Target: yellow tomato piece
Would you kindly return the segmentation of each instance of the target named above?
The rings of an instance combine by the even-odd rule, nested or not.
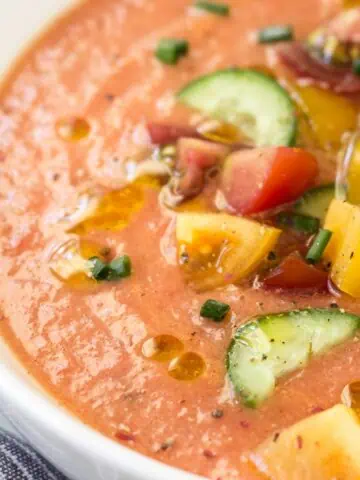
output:
[[[351,159],[347,176],[347,183],[348,187],[347,194],[347,200],[351,203],[358,205],[360,205],[360,138],[355,143],[353,153]]]
[[[331,278],[337,287],[342,291],[356,298],[360,298],[360,208],[354,206],[350,217],[348,226],[344,240],[331,271]]]
[[[299,108],[307,117],[320,146],[326,149],[332,150],[340,148],[342,135],[346,132],[354,129],[357,124],[357,109],[351,101],[330,91],[313,86],[300,86],[288,85]]]
[[[222,214],[183,213],[178,215],[176,228],[179,262],[183,269],[186,280],[198,290],[205,290],[236,282],[244,278],[254,270],[273,248],[277,241],[281,231],[245,218]]]
[[[334,233],[333,234],[329,243],[324,253],[324,258],[334,264],[337,258],[339,252],[342,247],[347,229],[353,210],[353,206],[344,201],[334,199],[331,203],[327,214],[325,220],[324,228]]]
[[[330,206],[325,222],[325,228],[333,232],[332,238],[327,248],[324,253],[324,257],[332,263],[331,272],[331,278],[335,285],[342,291],[356,298],[360,298],[360,207],[338,200],[333,200]]]
[[[343,7],[347,9],[355,8],[360,6],[360,0],[343,0]]]
[[[280,432],[276,432],[272,437],[259,446],[252,452],[244,457],[244,461],[248,460],[254,464],[266,479],[313,480],[358,480],[360,476],[360,425],[358,419],[351,409],[341,405],[337,405],[330,409],[307,418]]]

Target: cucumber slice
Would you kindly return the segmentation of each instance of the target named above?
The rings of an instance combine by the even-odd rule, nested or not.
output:
[[[294,209],[297,213],[310,216],[320,219],[323,224],[325,218],[331,202],[335,196],[335,184],[329,184],[321,186],[308,190],[295,204]]]
[[[227,368],[230,380],[235,390],[241,397],[245,405],[255,408],[270,396],[274,390],[277,379],[285,374],[307,365],[313,355],[321,354],[336,345],[354,336],[360,324],[360,317],[334,309],[305,309],[258,317],[237,329],[229,348],[227,358]]]
[[[188,106],[198,110],[225,122],[235,125],[258,146],[294,145],[296,139],[297,123],[294,104],[287,92],[273,78],[254,70],[234,68],[220,71],[199,78],[189,84],[179,92],[177,96],[178,100]]]

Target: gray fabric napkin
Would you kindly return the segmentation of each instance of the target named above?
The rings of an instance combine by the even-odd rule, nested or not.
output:
[[[3,431],[0,431],[0,480],[67,480],[65,476],[58,471],[42,457],[29,446],[20,440]]]

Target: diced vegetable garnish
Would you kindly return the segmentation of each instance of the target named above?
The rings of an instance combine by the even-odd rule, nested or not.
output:
[[[98,281],[106,280],[108,277],[109,272],[109,268],[107,264],[97,257],[93,257],[88,260],[89,264],[89,269],[93,278]]]
[[[115,281],[120,279],[125,278],[131,275],[131,261],[128,255],[123,255],[113,260],[109,263],[106,263],[99,258],[95,257],[90,258],[88,262],[91,275],[95,280],[100,281]]]
[[[335,184],[329,184],[313,188],[305,192],[303,196],[295,203],[294,208],[295,212],[303,215],[307,215],[319,219],[322,225],[324,221],[331,202],[335,196]]]
[[[254,70],[233,68],[216,72],[197,79],[189,84],[178,93],[179,101],[210,116],[234,125],[248,138],[252,140],[256,145],[292,145],[295,140],[297,123],[294,105],[289,95],[273,78]]]
[[[325,149],[338,150],[341,145],[342,138],[345,132],[355,130],[357,123],[357,110],[355,105],[350,100],[331,91],[310,85],[302,86],[288,83],[288,88],[292,93],[295,101],[300,109],[309,120],[311,127],[320,146]]]
[[[360,427],[358,419],[352,410],[342,405],[336,405],[330,409],[311,416],[280,432],[276,432],[266,441],[249,454],[248,458],[258,469],[259,478],[273,479],[312,480],[333,480],[338,479],[357,480],[360,476]]]
[[[240,327],[236,332],[228,350],[227,365],[229,377],[235,390],[247,406],[255,408],[265,401],[273,392],[277,380],[284,375],[307,365],[313,356],[320,354],[354,336],[359,326],[360,317],[334,309],[305,309],[258,317]]]
[[[288,41],[292,41],[294,37],[294,33],[292,25],[273,25],[263,29],[258,32],[258,39],[259,43],[272,43]]]
[[[316,263],[320,261],[325,250],[332,236],[332,232],[326,229],[321,229],[315,238],[306,256],[306,260],[310,263]]]
[[[155,52],[155,56],[163,63],[170,65],[174,65],[177,64],[181,57],[186,56],[189,50],[189,45],[188,41],[184,39],[164,38],[159,41],[157,48]]]
[[[353,72],[357,75],[359,76],[360,74],[360,59],[357,59],[353,61]]]
[[[108,280],[115,280],[127,277],[131,275],[132,267],[131,260],[128,255],[124,255],[112,260],[109,264],[109,273]]]
[[[331,205],[325,223],[325,228],[331,229],[334,233],[332,238],[323,256],[332,264],[331,273],[331,278],[335,285],[342,291],[356,298],[360,298],[360,208],[345,202],[334,200]]]
[[[228,146],[204,140],[189,138],[182,138],[178,141],[177,148],[178,154],[177,169],[182,170],[187,168],[191,165],[194,165],[202,170],[205,170],[212,167],[224,159],[230,153],[230,149]]]
[[[301,42],[292,42],[294,43],[282,45],[278,50],[278,55],[282,63],[292,70],[298,77],[306,79],[316,83],[320,86],[325,86],[338,93],[355,93],[360,91],[360,78],[353,73],[351,65],[347,68],[327,64],[308,51],[308,47]]]
[[[230,151],[228,146],[198,139],[188,138],[182,138],[178,142],[177,149],[176,171],[170,181],[168,186],[174,197],[174,203],[178,204],[199,194],[205,186],[205,173],[211,168],[221,163]]]
[[[228,4],[210,1],[202,0],[197,0],[194,5],[197,9],[204,10],[208,12],[222,16],[228,16],[230,13],[230,8]]]
[[[306,215],[299,214],[290,212],[280,212],[276,217],[276,222],[279,226],[291,228],[299,232],[310,234],[317,232],[320,226],[319,219]]]
[[[324,271],[317,268],[304,261],[298,253],[292,253],[283,260],[280,265],[273,270],[264,278],[263,282],[264,286],[269,287],[285,289],[308,289],[323,290],[327,288],[328,280],[328,274]]]
[[[360,205],[360,187],[359,189],[360,181],[360,132],[356,132],[348,136],[343,148],[340,152],[338,158],[338,166],[336,178],[336,197],[340,199],[344,199],[353,204]]]
[[[200,313],[201,316],[207,318],[214,320],[216,322],[221,322],[226,316],[230,310],[230,305],[215,300],[209,299],[202,305]]]
[[[333,232],[331,239],[324,253],[325,259],[333,264],[336,260],[343,245],[348,226],[354,209],[352,205],[344,201],[334,199],[331,203],[327,214],[325,220],[324,228]]]
[[[199,133],[194,128],[185,126],[168,125],[155,123],[148,123],[147,127],[150,137],[152,143],[156,145],[162,145],[160,146],[171,144],[177,142],[180,138],[185,137],[197,138],[200,137]]]
[[[198,290],[206,290],[237,282],[251,273],[267,256],[274,247],[281,232],[280,230],[243,218],[224,214],[196,214],[184,213],[177,216],[176,234],[178,246],[178,258],[187,281]]]
[[[222,189],[229,204],[235,211],[244,214],[250,214],[263,211],[296,199],[312,184],[318,173],[317,161],[312,154],[300,149],[281,147],[273,147],[239,151],[229,156],[226,160],[222,176]]]

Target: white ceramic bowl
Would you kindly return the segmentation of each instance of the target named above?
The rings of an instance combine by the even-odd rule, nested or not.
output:
[[[73,480],[201,480],[198,477],[164,465],[119,445],[106,438],[83,424],[63,409],[38,386],[25,372],[6,346],[0,341],[0,409],[22,435],[41,453]],[[34,35],[38,34],[49,21],[72,4],[74,0],[2,0],[0,4],[0,71],[4,74],[13,61]]]

